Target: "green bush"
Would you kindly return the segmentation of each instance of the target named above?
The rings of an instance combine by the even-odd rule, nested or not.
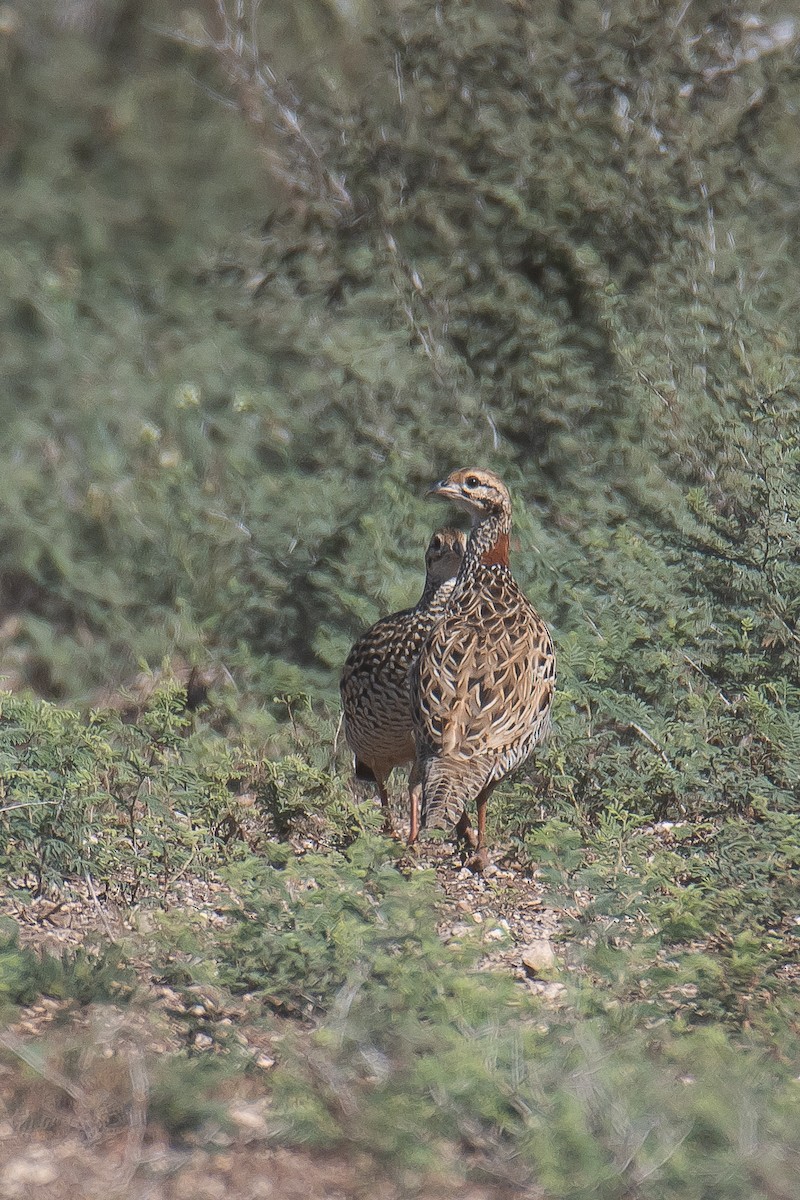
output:
[[[96,28],[65,30],[45,3],[4,17],[0,51],[6,215],[0,311],[7,332],[0,546],[0,665],[10,687],[68,703],[68,709],[9,695],[0,706],[0,865],[16,893],[56,893],[89,876],[102,898],[168,903],[184,879],[230,869],[226,917],[170,916],[154,941],[163,974],[181,989],[201,978],[236,992],[253,988],[294,1021],[273,1086],[286,1138],[343,1146],[413,1171],[439,1159],[557,1197],[762,1197],[792,1193],[796,1171],[795,965],[800,739],[798,400],[794,299],[800,286],[796,32],[766,5],[595,5],[425,4],[261,6],[262,84],[231,85],[231,56],[165,38],[153,25],[185,18],[147,0],[110,5]],[[514,570],[556,634],[560,679],[553,736],[524,777],[496,792],[489,809],[495,846],[538,868],[563,919],[565,1010],[538,1008],[439,943],[431,881],[399,878],[369,802],[355,803],[332,745],[337,671],[356,632],[418,592],[424,542],[443,512],[421,504],[421,489],[448,468],[474,460],[500,470],[515,494]],[[131,720],[90,706],[166,655],[233,680],[237,691],[197,717],[171,683]],[[54,964],[7,945],[1,985],[12,1004],[46,989],[88,997],[115,988],[113,957]],[[166,1128],[180,1132],[203,1118],[208,1088],[168,1064],[154,1100]]]
[[[258,765],[246,746],[229,743],[206,731],[192,735],[184,690],[169,684],[154,693],[150,705],[135,723],[125,723],[118,713],[96,711],[86,719],[52,704],[6,695],[0,697],[0,759],[4,801],[0,815],[2,870],[11,885],[37,894],[89,875],[104,892],[134,899],[167,894],[174,881],[190,870],[201,875],[236,852],[241,841],[230,837],[230,828],[241,808],[235,789],[255,773]]]
[[[0,938],[0,1009],[5,1010],[10,1006],[31,1005],[42,995],[56,999],[73,1000],[82,1005],[113,999],[118,1001],[130,995],[133,983],[132,972],[124,965],[122,953],[115,946],[103,945],[64,950],[60,956],[45,952],[39,953],[29,946],[20,946],[17,929],[13,922],[3,917]]]
[[[224,1127],[226,1123],[225,1105],[220,1094],[233,1071],[229,1063],[207,1056],[200,1058],[172,1054],[153,1064],[148,1101],[148,1114],[150,1120],[172,1138],[179,1138],[198,1129],[205,1122],[213,1122]]]

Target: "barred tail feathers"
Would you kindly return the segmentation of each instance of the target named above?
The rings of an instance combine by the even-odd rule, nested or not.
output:
[[[479,793],[482,782],[471,779],[472,772],[464,769],[464,764],[457,764],[442,758],[433,758],[424,763],[421,770],[422,784],[421,828],[448,828],[456,825],[466,810],[468,803]]]

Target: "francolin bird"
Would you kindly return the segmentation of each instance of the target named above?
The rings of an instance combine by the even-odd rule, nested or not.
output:
[[[460,530],[444,527],[432,534],[425,556],[426,574],[424,589],[416,606],[383,618],[369,628],[353,646],[346,661],[340,681],[345,737],[355,756],[356,778],[375,781],[382,805],[385,832],[394,833],[386,784],[394,767],[413,762],[415,756],[409,688],[409,673],[422,645],[441,616],[451,592],[465,552],[466,537]],[[419,814],[419,784],[412,778],[410,782],[410,841],[417,837]]]
[[[486,804],[496,784],[525,761],[547,730],[556,677],[554,651],[548,629],[519,588],[508,566],[511,501],[507,488],[493,472],[482,469],[460,469],[433,485],[428,494],[446,499],[471,514],[472,528],[464,559],[444,613],[421,650],[411,676],[412,711],[417,754],[414,771],[422,784],[422,826],[436,827],[456,825],[458,832],[473,842],[476,851],[470,865],[481,871],[489,864],[485,834]],[[467,805],[477,802],[477,843],[470,832]]]

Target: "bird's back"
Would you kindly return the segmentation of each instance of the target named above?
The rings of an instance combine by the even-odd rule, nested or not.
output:
[[[354,644],[346,661],[340,684],[346,738],[359,764],[378,765],[386,772],[415,758],[409,687],[410,670],[429,634],[441,617],[451,594],[466,541],[461,531],[445,528],[434,533],[428,548],[426,585],[418,605],[380,619]]]
[[[457,821],[465,804],[525,761],[546,730],[555,682],[555,660],[549,632],[503,563],[475,563],[467,577],[459,580],[446,613],[431,633],[415,665],[412,691],[413,717],[424,790],[423,820],[429,825]]]
[[[443,586],[444,594],[424,610],[410,609],[385,617],[374,625],[354,645],[345,664],[340,685],[346,738],[356,757],[365,761],[393,761],[397,766],[414,758],[414,748],[409,691],[409,671],[431,629],[443,610],[447,595],[452,589],[452,584]]]

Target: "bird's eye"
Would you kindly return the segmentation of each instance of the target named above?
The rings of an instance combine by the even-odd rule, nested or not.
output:
[[[465,487],[472,489],[476,488],[480,485],[480,481],[477,476],[471,475],[466,478],[465,483]]]

